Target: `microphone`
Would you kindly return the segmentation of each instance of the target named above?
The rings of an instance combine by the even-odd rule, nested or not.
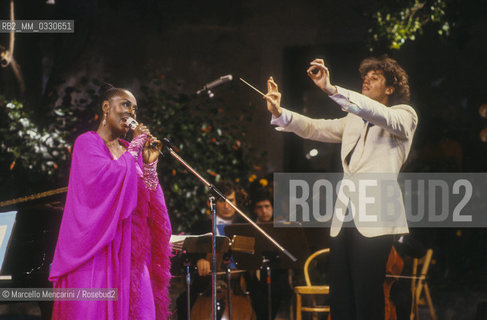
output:
[[[128,129],[133,130],[138,126],[138,122],[134,119],[132,117],[128,117],[125,122],[125,124],[130,128]],[[157,145],[154,141],[150,146],[156,149],[157,149]],[[166,137],[165,140],[169,141]],[[164,143],[166,142],[164,141],[163,141]]]
[[[125,122],[125,123],[129,128],[129,129],[133,130],[138,126],[138,122],[134,119],[132,117],[128,117]]]
[[[125,119],[125,123],[130,130],[134,130],[140,124],[134,118],[130,117],[128,117],[126,121]],[[171,144],[171,142],[166,138],[165,137],[162,141],[162,143],[166,146],[170,147],[171,149],[175,147]],[[150,146],[155,147],[158,145],[155,142]]]
[[[232,81],[233,78],[231,74],[223,76],[213,81],[206,84],[205,85],[202,89],[198,90],[196,94],[198,95],[202,93],[220,85],[227,82]]]

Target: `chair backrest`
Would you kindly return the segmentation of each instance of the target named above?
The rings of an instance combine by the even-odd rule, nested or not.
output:
[[[412,275],[418,277],[417,280],[424,280],[426,277],[432,258],[433,253],[433,249],[428,249],[425,255],[421,258],[414,258],[413,261],[413,266]],[[417,270],[419,266],[421,266],[421,270],[419,274],[418,274]],[[412,281],[417,283],[419,281]]]
[[[308,270],[309,266],[313,259],[322,254],[329,253],[330,251],[330,249],[329,248],[325,248],[317,251],[310,255],[307,259],[304,266],[304,271],[305,281],[307,286],[312,286],[309,275],[309,271]]]
[[[425,281],[432,258],[433,253],[433,249],[428,249],[425,255],[421,258],[414,258],[413,263],[411,287],[412,302],[410,315],[410,319],[414,319],[414,317],[418,318],[418,306],[421,294],[424,288]],[[421,271],[418,275],[417,270],[420,265],[421,267]]]

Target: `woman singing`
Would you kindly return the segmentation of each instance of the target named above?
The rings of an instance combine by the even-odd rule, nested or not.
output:
[[[171,228],[163,193],[158,181],[157,170],[158,151],[150,146],[155,144],[160,149],[161,143],[151,135],[147,127],[140,123],[135,129],[130,143],[119,138],[129,131],[126,119],[136,117],[137,103],[133,94],[127,90],[108,86],[101,90],[100,106],[104,115],[96,132],[90,131],[79,136],[75,142],[67,196],[63,218],[49,280],[53,282],[54,288],[116,288],[118,293],[118,300],[102,299],[91,301],[54,301],[53,319],[168,319],[169,299],[168,295],[170,258],[169,243]]]

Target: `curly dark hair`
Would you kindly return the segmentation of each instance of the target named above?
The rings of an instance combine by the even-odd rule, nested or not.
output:
[[[226,196],[230,196],[234,191],[237,197],[238,191],[238,189],[232,181],[228,180],[223,180],[221,181],[214,186],[219,190]]]
[[[256,203],[268,200],[273,206],[273,195],[272,191],[268,188],[259,188],[257,189],[252,191],[250,195],[250,207],[253,211],[255,209]]]
[[[389,105],[402,104],[408,104],[410,100],[410,91],[408,81],[408,76],[402,67],[398,63],[397,61],[385,55],[379,57],[370,57],[363,60],[360,65],[359,71],[363,79],[367,73],[372,70],[375,71],[382,71],[382,72],[386,80],[386,86],[393,86],[395,90],[393,94],[389,96]]]

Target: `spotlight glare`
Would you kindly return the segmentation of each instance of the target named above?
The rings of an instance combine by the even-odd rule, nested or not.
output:
[[[317,156],[319,152],[318,151],[317,149],[312,149],[306,154],[306,158],[309,159],[310,159]]]

